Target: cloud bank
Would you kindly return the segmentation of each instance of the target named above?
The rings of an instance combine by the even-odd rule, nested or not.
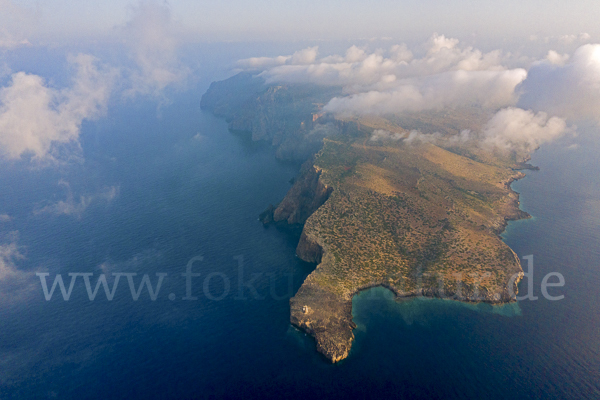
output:
[[[408,111],[413,112],[431,109],[442,109],[448,107],[455,107],[475,105],[491,108],[496,108],[511,104],[516,101],[515,88],[526,77],[526,71],[521,69],[500,71],[454,71],[437,74],[415,80],[404,80],[395,85],[392,90],[378,91],[374,90],[345,97],[334,98],[324,107],[325,111],[337,113],[366,114],[378,114],[395,113]]]
[[[349,96],[335,98],[325,107],[325,111],[337,113],[366,114],[379,114],[471,105],[478,105],[491,108],[513,105],[518,100],[514,90],[527,76],[526,70],[521,68],[509,69],[502,65],[503,54],[498,50],[485,53],[471,47],[461,47],[458,40],[435,34],[427,41],[427,51],[423,57],[416,58],[405,44],[391,46],[387,51],[379,50],[368,54],[365,49],[354,46],[350,47],[343,56],[335,55],[317,59],[318,51],[316,47],[308,48],[289,56],[253,58],[239,61],[241,67],[265,69],[261,74],[268,82],[305,82],[323,85],[338,85],[344,87]]]
[[[68,59],[75,70],[75,75],[69,88],[60,90],[49,87],[40,76],[19,72],[12,75],[9,85],[0,89],[0,150],[6,158],[15,159],[29,153],[36,159],[52,158],[53,144],[76,142],[78,138],[82,121],[98,118],[106,109],[116,71],[109,68],[99,67],[96,59],[89,55],[81,54]]]
[[[502,149],[515,149],[530,152],[536,149],[542,144],[553,140],[572,130],[572,128],[568,128],[565,118],[554,117],[550,117],[544,112],[535,113],[531,111],[513,107],[509,107],[498,111],[488,122],[484,128],[483,133],[484,145],[492,146]]]
[[[487,150],[514,151],[529,153],[533,151],[543,144],[551,141],[567,133],[574,133],[574,128],[568,126],[565,118],[550,117],[544,112],[535,113],[531,111],[513,107],[509,107],[500,110],[487,122],[481,132],[473,132],[469,130],[463,130],[459,134],[448,136],[438,132],[428,133],[423,133],[417,130],[412,130],[407,133],[398,133],[380,129],[374,130],[369,140],[376,142],[396,142],[401,141],[406,144],[431,143],[443,146],[469,142]]]
[[[426,55],[416,59],[405,44],[394,45],[385,51],[380,49],[368,54],[364,48],[351,46],[344,55],[333,55],[318,59],[318,48],[314,47],[308,48],[287,56],[251,58],[238,61],[238,66],[253,69],[259,68],[264,69],[261,75],[269,82],[308,82],[327,85],[345,85],[349,91],[392,87],[394,82],[399,80],[433,75],[437,73],[452,71],[501,71],[507,69],[501,65],[503,54],[498,50],[486,53],[471,47],[461,48],[457,39],[447,38],[443,35],[434,34],[427,43],[428,49]]]
[[[581,120],[593,120],[600,125],[600,44],[583,44],[572,55],[549,49],[544,59],[533,62],[529,61],[521,68],[507,68],[511,55],[497,50],[485,53],[470,46],[461,46],[459,40],[435,33],[427,42],[422,56],[417,57],[403,44],[369,52],[364,48],[352,46],[342,55],[334,55],[318,58],[318,48],[308,48],[288,56],[253,58],[239,61],[238,66],[263,70],[259,73],[269,83],[307,83],[342,86],[346,95],[333,98],[323,107],[324,111],[344,115],[375,115],[448,109],[473,106],[487,110],[493,115],[482,131],[460,137],[461,142],[478,136],[485,146],[532,151],[540,145],[575,129],[574,124]],[[582,33],[556,38],[555,42],[580,43],[590,40],[590,34]],[[401,139],[378,132],[371,137],[374,141]],[[414,133],[414,139],[419,137],[431,133]],[[440,139],[433,136],[426,136],[428,141]]]

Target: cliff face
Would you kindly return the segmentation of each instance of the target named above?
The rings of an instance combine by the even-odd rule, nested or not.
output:
[[[323,87],[311,85],[267,85],[262,78],[256,77],[249,73],[241,73],[231,78],[212,84],[201,100],[201,108],[208,110],[219,116],[226,117],[231,131],[244,133],[250,135],[253,141],[267,141],[277,148],[276,154],[281,160],[304,161],[321,149],[323,137],[338,132],[338,127],[332,124],[328,125],[320,121],[320,108],[333,97],[341,93],[341,87]]]
[[[265,90],[266,86],[263,79],[254,76],[252,72],[243,72],[228,79],[221,81],[212,83],[206,93],[202,96],[200,105],[202,109],[211,111],[214,115],[225,118],[230,122],[234,117],[246,104],[254,99],[257,94]]]
[[[299,178],[294,184],[283,200],[275,210],[273,218],[275,222],[285,221],[289,224],[304,224],[307,219],[328,199],[333,189],[323,183],[320,179],[321,172],[313,166],[310,164],[305,164],[302,172]]]
[[[323,254],[323,248],[318,242],[317,238],[310,236],[309,237],[310,233],[303,231],[300,238],[298,245],[296,249],[296,254],[304,261],[316,264],[320,264],[322,260]]]

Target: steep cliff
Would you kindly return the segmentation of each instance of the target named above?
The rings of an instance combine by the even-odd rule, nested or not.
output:
[[[304,162],[321,148],[323,137],[338,133],[338,127],[319,118],[322,105],[328,102],[332,97],[341,94],[341,88],[310,85],[266,85],[264,80],[249,73],[241,73],[231,78],[212,84],[201,100],[201,108],[208,110],[219,116],[226,117],[231,131],[247,134],[255,141],[267,141],[277,148],[276,154],[279,159]]]
[[[304,224],[307,219],[327,200],[333,189],[323,183],[320,179],[321,172],[316,169],[309,160],[309,164],[304,164],[301,174],[283,200],[275,210],[273,218],[275,222],[285,221],[289,224]]]

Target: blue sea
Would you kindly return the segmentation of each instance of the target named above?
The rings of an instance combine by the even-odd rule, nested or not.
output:
[[[502,238],[521,256],[534,255],[533,293],[539,300],[524,300],[508,306],[468,305],[446,300],[416,299],[397,302],[386,289],[374,288],[354,297],[355,341],[349,358],[333,366],[316,352],[314,340],[289,325],[289,300],[315,266],[295,257],[296,234],[263,227],[257,217],[267,206],[283,199],[300,165],[278,161],[271,146],[230,133],[225,121],[199,109],[199,100],[211,80],[225,78],[226,70],[213,70],[185,91],[172,93],[168,104],[145,98],[123,99],[102,118],[82,125],[81,149],[75,158],[46,168],[26,162],[3,162],[0,171],[0,215],[8,215],[0,223],[0,244],[15,244],[20,256],[13,259],[18,271],[0,287],[0,399],[124,399],[295,398],[520,399],[600,399],[600,165],[597,161],[600,143],[593,127],[581,127],[579,135],[543,145],[530,161],[541,168],[512,185],[521,195],[522,208],[534,218],[510,223]],[[69,273],[91,274],[92,287],[102,273],[112,286],[114,274],[129,274],[137,289],[145,273],[154,289],[161,273],[163,283],[154,301],[144,286],[137,301],[133,301],[126,275],[121,276],[112,301],[108,301],[102,287],[90,302],[82,275],[76,278],[69,301],[63,299],[59,286],[47,302],[37,273],[46,273],[49,287],[58,273],[69,287]],[[543,277],[552,271],[564,275],[565,286],[549,288],[550,295],[565,295],[561,301],[546,301],[539,288]],[[186,267],[191,259],[192,289],[187,294]],[[527,292],[527,279],[520,284],[520,293]]]

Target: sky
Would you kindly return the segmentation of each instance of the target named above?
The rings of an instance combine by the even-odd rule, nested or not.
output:
[[[424,40],[433,32],[439,32],[465,40],[468,36],[494,42],[504,40],[511,41],[535,35],[541,38],[586,32],[597,38],[600,34],[600,8],[594,0],[573,0],[568,2],[552,0],[460,0],[451,2],[435,0],[373,0],[369,1],[349,0],[320,1],[316,0],[291,1],[271,0],[224,0],[172,0],[167,2],[180,29],[192,41],[301,40],[341,40],[380,37],[407,40]],[[110,0],[99,1],[47,0],[1,0],[0,9],[6,9],[10,3],[21,10],[21,17],[32,25],[26,28],[35,40],[72,40],[84,37],[104,37],[112,35],[113,27],[125,23],[130,16],[133,2]],[[0,22],[5,22],[6,14],[0,11]]]

